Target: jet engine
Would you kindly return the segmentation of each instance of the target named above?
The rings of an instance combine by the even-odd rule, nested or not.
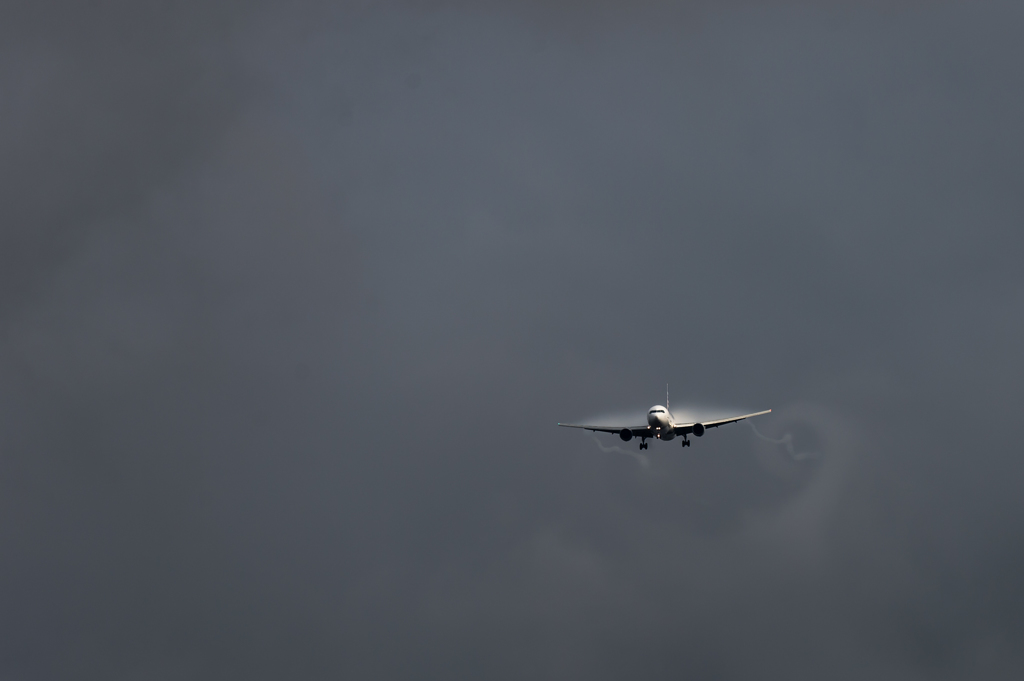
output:
[[[631,430],[628,428],[623,428],[619,433],[619,437],[624,441],[628,441],[632,439],[633,436]]]
[[[693,433],[696,437],[700,437],[704,434],[706,429],[704,425],[700,423],[695,423],[693,426]]]

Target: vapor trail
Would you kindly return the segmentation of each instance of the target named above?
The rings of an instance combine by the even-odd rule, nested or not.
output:
[[[644,455],[634,452],[625,450],[617,446],[608,447],[604,446],[596,436],[592,436],[592,438],[601,451],[605,453],[611,453],[616,452],[624,454],[634,458],[645,468],[649,468],[649,459]]]
[[[760,433],[752,422],[746,421],[756,436],[765,441],[778,445],[783,445],[786,449],[789,455],[795,460],[801,460],[816,456],[816,453],[805,452],[797,453],[794,449],[792,441],[792,435],[787,432],[782,438],[778,439],[771,438]]]

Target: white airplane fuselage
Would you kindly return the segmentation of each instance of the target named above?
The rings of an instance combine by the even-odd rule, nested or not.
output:
[[[654,438],[667,441],[673,439],[676,435],[673,425],[673,417],[666,407],[659,405],[655,405],[648,411],[647,420]]]

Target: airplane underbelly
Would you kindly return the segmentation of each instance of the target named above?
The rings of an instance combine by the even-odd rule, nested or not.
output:
[[[675,437],[675,432],[671,425],[666,421],[664,422],[659,419],[653,418],[648,420],[654,438],[668,441]]]

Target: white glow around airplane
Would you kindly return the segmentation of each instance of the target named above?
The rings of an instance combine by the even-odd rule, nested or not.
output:
[[[650,408],[647,414],[648,426],[606,426],[567,424],[557,423],[561,427],[580,428],[599,432],[616,433],[625,442],[637,437],[641,439],[640,450],[649,448],[648,438],[669,441],[678,436],[682,437],[681,446],[686,447],[692,445],[687,435],[691,434],[701,438],[707,429],[714,428],[772,412],[767,410],[739,416],[710,421],[686,423],[677,423],[668,408],[668,393],[666,390],[666,406],[656,405]]]

